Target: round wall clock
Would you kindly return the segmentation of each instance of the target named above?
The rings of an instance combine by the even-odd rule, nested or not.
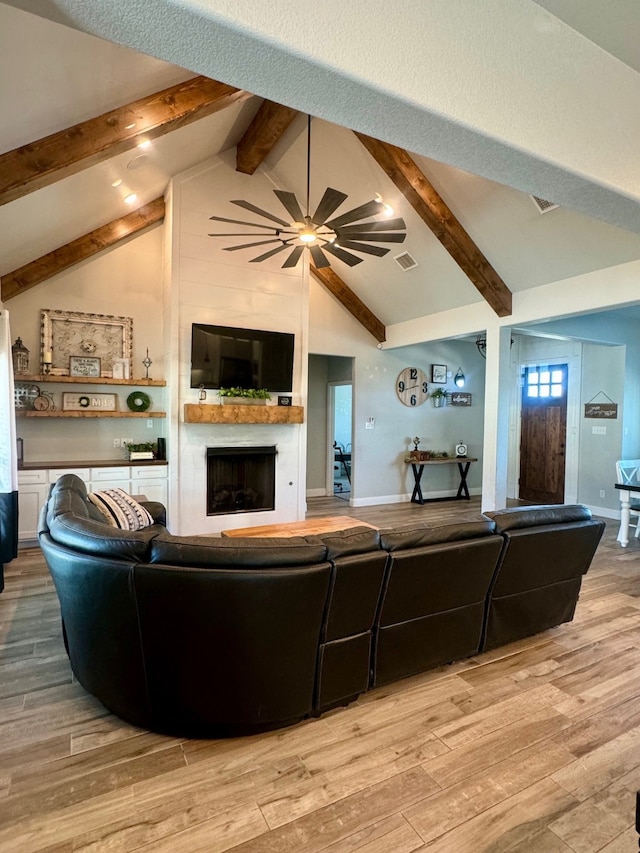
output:
[[[401,371],[396,380],[396,392],[399,399],[406,406],[413,407],[421,405],[426,401],[428,394],[428,385],[426,375],[421,369],[414,367],[407,367]]]

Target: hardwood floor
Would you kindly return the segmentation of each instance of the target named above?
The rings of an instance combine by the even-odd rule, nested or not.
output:
[[[640,788],[640,543],[633,538],[625,550],[616,543],[617,525],[610,521],[593,565],[585,579],[575,621],[525,641],[370,692],[355,703],[289,729],[246,738],[215,741],[182,741],[138,730],[112,716],[72,679],[61,639],[57,599],[39,550],[27,549],[6,568],[6,590],[0,597],[0,850],[4,853],[216,853],[233,849],[236,853],[479,853],[624,853],[639,847],[634,827],[635,791]],[[413,518],[478,517],[478,499],[459,504],[403,505],[354,509],[336,498],[314,499],[308,516],[349,514],[383,526]]]

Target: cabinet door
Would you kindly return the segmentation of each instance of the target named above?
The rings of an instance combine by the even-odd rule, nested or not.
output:
[[[49,486],[42,484],[20,484],[18,494],[18,527],[19,541],[32,540],[37,539],[38,520],[41,509],[46,499]]]
[[[157,501],[161,503],[166,507],[167,505],[167,480],[153,479],[143,480],[131,480],[132,490],[132,495],[144,495],[147,500],[152,501]]]

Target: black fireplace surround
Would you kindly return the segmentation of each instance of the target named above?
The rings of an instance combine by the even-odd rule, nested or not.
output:
[[[180,537],[165,530],[161,504],[146,504],[157,523],[136,532],[115,529],[94,518],[83,481],[67,473],[53,487],[40,519],[39,540],[60,600],[64,641],[76,679],[111,711],[135,725],[176,735],[217,736],[248,733],[284,726],[354,700],[364,691],[543,631],[573,618],[583,575],[588,569],[605,526],[582,505],[536,506],[503,510],[475,520],[381,530],[357,527],[320,537],[262,538]]]
[[[207,447],[206,452],[207,473],[206,510],[208,516],[215,515],[275,510],[275,461],[277,450],[275,446],[254,446],[242,447]]]

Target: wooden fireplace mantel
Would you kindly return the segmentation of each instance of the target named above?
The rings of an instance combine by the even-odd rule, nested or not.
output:
[[[224,405],[198,404],[184,403],[184,423],[231,424],[301,424],[304,420],[304,408],[300,406],[282,406],[266,405],[262,406],[250,405]]]

